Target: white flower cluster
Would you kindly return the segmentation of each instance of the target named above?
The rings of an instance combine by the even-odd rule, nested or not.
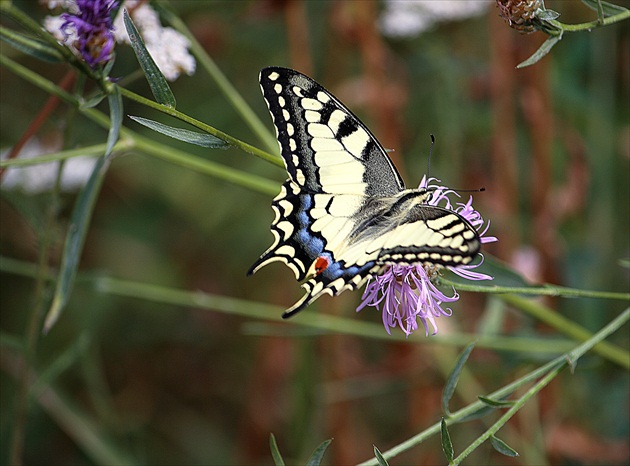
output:
[[[148,3],[142,3],[138,0],[126,0],[121,7],[128,9],[132,20],[138,29],[148,51],[160,70],[169,81],[173,81],[178,78],[181,73],[191,75],[195,72],[196,64],[194,58],[189,52],[190,43],[187,38],[172,28],[162,26],[157,13]],[[123,23],[123,14],[118,14],[114,22],[114,36],[117,42],[131,43]]]
[[[440,22],[466,19],[483,13],[494,2],[487,0],[386,0],[385,8],[380,17],[380,28],[384,35],[392,37],[405,38],[410,38],[418,35]]]
[[[189,52],[190,43],[187,38],[172,28],[162,26],[157,13],[149,4],[138,0],[125,0],[114,21],[114,37],[117,43],[130,43],[123,20],[122,10],[127,9],[142,37],[146,47],[159,69],[169,81],[174,81],[183,73],[191,75],[195,72],[196,64],[194,58]],[[47,16],[44,21],[44,28],[54,35],[56,39],[65,44],[72,44],[76,39],[76,35],[71,26],[66,29],[65,33],[59,29],[65,21],[59,16]],[[75,0],[48,0],[47,4],[50,9],[62,7],[73,13],[78,13]]]
[[[56,182],[59,168],[58,161],[23,167],[9,167],[2,180],[2,189],[9,190],[20,190],[31,194],[35,194],[50,191]],[[88,180],[96,162],[95,158],[80,157],[68,159],[64,164],[60,182],[60,189],[64,192],[74,192],[79,190]],[[49,153],[58,151],[60,147],[60,141],[42,141],[37,138],[31,138],[22,149],[19,154],[20,159],[29,159]],[[5,159],[8,153],[7,149],[0,154],[0,159]]]

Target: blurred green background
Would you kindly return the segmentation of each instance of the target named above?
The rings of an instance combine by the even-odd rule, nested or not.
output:
[[[44,226],[52,196],[3,187],[0,200],[1,308],[2,342],[0,412],[1,464],[10,463],[10,446],[16,423],[25,422],[24,464],[99,464],[110,458],[144,464],[271,464],[267,437],[273,431],[288,464],[302,463],[322,440],[334,438],[324,464],[352,464],[372,457],[372,444],[384,451],[436,422],[441,417],[440,394],[459,348],[418,332],[406,340],[386,341],[312,330],[299,324],[303,314],[329,313],[378,325],[380,313],[369,309],[355,315],[361,292],[323,298],[288,323],[264,312],[263,302],[288,308],[302,293],[290,270],[274,264],[247,279],[246,270],[270,244],[271,197],[133,151],[115,157],[98,199],[72,298],[56,326],[38,341],[30,370],[44,376],[29,395],[26,419],[17,419],[22,340],[36,312],[34,277],[16,274],[9,259],[37,263],[43,228],[53,232],[50,266],[57,266],[75,193],[63,193],[56,223]],[[415,186],[426,171],[431,133],[437,138],[430,174],[459,189],[487,188],[475,196],[475,206],[491,223],[490,233],[500,240],[485,250],[533,281],[586,289],[628,291],[629,272],[619,264],[630,253],[630,31],[628,21],[587,33],[567,34],[544,61],[523,70],[514,69],[546,39],[542,33],[522,36],[502,22],[493,3],[472,17],[434,21],[427,30],[405,37],[391,37],[380,26],[391,4],[368,1],[175,1],[169,3],[257,115],[273,131],[258,85],[258,70],[269,65],[289,66],[314,77],[363,119],[391,154],[408,185]],[[522,456],[510,459],[483,445],[469,459],[467,464],[628,464],[629,379],[627,370],[594,356],[582,359],[574,374],[564,373],[499,434]],[[439,320],[440,336],[456,332],[553,338],[557,333],[486,295],[463,293],[450,318]],[[264,148],[205,71],[199,70],[172,83],[178,109],[235,137]],[[260,320],[103,292],[95,285],[94,275],[261,302]],[[462,380],[459,387],[472,398],[501,387],[554,355],[478,349],[467,364],[476,381]],[[1,67],[0,145],[3,151],[17,142],[49,95]],[[281,183],[286,175],[280,169],[235,149],[209,150],[173,141],[125,119],[124,125],[163,144]],[[66,148],[105,142],[106,132],[79,115],[66,127],[72,110],[61,104],[38,132],[41,139],[64,139]],[[628,304],[594,299],[547,299],[543,302],[592,331],[600,329]],[[390,464],[445,464],[437,436],[394,459]],[[2,43],[2,53],[58,83],[68,68],[36,61]],[[592,20],[595,14],[578,2],[547,2],[567,24]],[[476,421],[451,428],[454,444],[460,451],[484,430],[484,422]],[[112,76],[128,76],[138,65],[130,47],[119,47]],[[125,99],[125,113],[180,125],[160,114]],[[43,18],[47,10],[34,1],[14,2],[35,18]],[[151,98],[145,79],[136,80],[126,87]],[[610,340],[628,348],[628,325]],[[463,2],[449,2],[461,17],[470,6]]]

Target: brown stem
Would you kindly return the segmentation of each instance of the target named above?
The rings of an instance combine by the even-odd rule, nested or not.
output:
[[[51,95],[46,102],[40,111],[31,122],[21,137],[11,149],[8,154],[7,159],[12,159],[17,157],[30,138],[37,133],[58,105],[60,100],[57,96]],[[74,83],[76,76],[75,71],[69,70],[59,83],[59,87],[66,91],[69,90]],[[7,167],[0,168],[0,181],[1,181]]]

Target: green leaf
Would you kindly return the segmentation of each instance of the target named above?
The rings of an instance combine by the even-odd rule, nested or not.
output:
[[[47,62],[54,63],[59,63],[63,61],[62,55],[52,47],[45,43],[36,39],[0,26],[0,38],[9,44],[17,50]]]
[[[549,36],[548,38],[531,57],[516,66],[519,69],[532,65],[536,63],[551,51],[551,50],[561,39],[563,34]]]
[[[114,86],[111,93],[108,96],[108,102],[110,109],[110,128],[108,134],[107,145],[105,155],[107,158],[111,155],[114,146],[118,140],[121,126],[122,128],[123,114],[123,107],[122,98],[118,87]]]
[[[547,9],[539,11],[536,15],[537,19],[541,20],[542,21],[549,21],[557,19],[560,15],[561,14],[553,10]]]
[[[600,10],[603,14],[603,16],[611,16],[628,11],[625,7],[607,2],[598,0],[582,0],[583,3],[590,8],[600,13]]]
[[[112,93],[108,96],[111,124],[108,136],[107,145],[104,155],[97,160],[89,179],[77,198],[71,217],[70,224],[66,238],[57,282],[51,306],[45,319],[43,331],[47,334],[58,319],[68,300],[72,290],[85,240],[93,211],[104,178],[110,163],[111,155],[114,145],[118,139],[120,129],[122,121],[122,100],[118,88],[114,86]]]
[[[320,444],[315,450],[307,462],[307,466],[318,466],[320,465],[326,450],[332,441],[332,439],[328,439]]]
[[[270,448],[273,460],[275,465],[278,466],[284,466],[285,464],[283,459],[279,451],[274,434],[272,433],[271,432],[269,441],[270,445]]]
[[[491,443],[495,450],[504,455],[511,457],[516,457],[520,454],[510,447],[503,441],[494,435],[490,437]]]
[[[144,126],[149,128],[155,131],[181,141],[201,146],[211,148],[226,149],[230,146],[226,142],[210,134],[197,132],[169,126],[156,121],[135,116],[129,115],[129,118]]]
[[[496,400],[486,397],[482,396],[478,396],[478,399],[485,404],[492,407],[499,408],[506,407],[510,407],[512,406],[516,403],[512,401],[508,401]]]
[[[441,418],[441,440],[442,448],[444,452],[449,464],[452,464],[454,456],[454,451],[449,432],[448,431],[445,418]]]
[[[449,401],[450,401],[454,392],[460,375],[464,365],[466,362],[475,345],[474,341],[466,347],[457,360],[454,368],[448,378],[442,395],[442,409],[445,415],[449,417],[450,413],[448,407]]]
[[[375,457],[377,460],[379,464],[379,466],[389,466],[388,463],[382,454],[376,446],[374,446],[374,451]]]
[[[82,102],[80,108],[84,109],[93,108],[100,104],[106,96],[106,94],[99,92],[98,94],[93,97],[88,99],[88,100]]]
[[[131,45],[137,57],[139,63],[146,77],[152,92],[157,102],[170,107],[175,108],[176,104],[175,98],[164,76],[157,66],[147,49],[137,29],[128,14],[126,8],[123,12],[124,24],[130,39]]]

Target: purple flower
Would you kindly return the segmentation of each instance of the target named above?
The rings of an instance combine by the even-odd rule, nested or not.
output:
[[[117,7],[118,0],[76,0],[77,14],[63,13],[61,16],[64,21],[60,28],[66,37],[72,35],[76,37],[73,45],[85,61],[93,68],[110,60],[112,56],[115,42],[113,35],[113,21],[111,17],[111,10]]]
[[[383,323],[387,332],[390,333],[390,328],[399,326],[408,336],[418,329],[418,319],[422,324],[428,336],[430,326],[433,334],[437,333],[436,317],[452,315],[452,309],[442,307],[443,303],[450,303],[458,300],[459,296],[453,288],[453,296],[447,296],[432,283],[442,266],[416,265],[411,266],[401,265],[391,265],[386,268],[382,274],[373,278],[368,284],[362,297],[362,304],[357,308],[357,312],[368,306],[372,306],[382,311]],[[489,226],[472,206],[472,195],[466,203],[457,203],[455,208],[447,195],[457,193],[443,186],[434,185],[428,186],[430,181],[439,181],[432,178],[428,180],[424,177],[420,184],[420,188],[428,188],[434,192],[426,204],[437,205],[452,210],[466,219],[478,232],[482,243],[497,241],[497,237],[485,236]],[[480,253],[481,259],[479,263],[471,265],[449,266],[449,270],[462,277],[471,280],[492,280],[493,277],[473,270],[483,262],[483,257]]]

